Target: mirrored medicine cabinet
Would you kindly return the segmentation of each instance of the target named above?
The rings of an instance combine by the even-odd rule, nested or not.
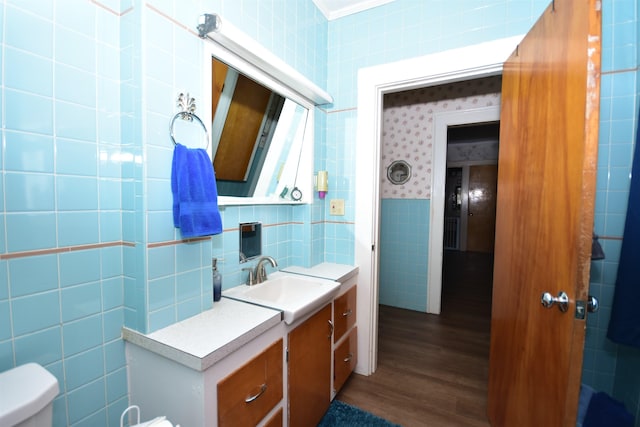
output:
[[[305,127],[309,110],[301,105],[260,84],[214,57],[212,57],[212,154],[219,195],[241,197],[263,197],[281,193],[288,182],[290,188],[297,185],[296,174],[299,170],[299,163],[305,132]],[[307,145],[312,145],[313,141],[307,141]]]
[[[242,48],[234,49],[235,43],[225,47],[223,42],[209,38],[203,39],[204,93],[211,98],[203,100],[202,116],[211,136],[210,153],[216,175],[219,205],[278,204],[311,203],[313,198],[314,102],[300,93],[308,93],[308,88],[284,84],[270,68],[269,61],[257,60],[245,52],[253,49],[247,43],[247,36],[240,34],[243,39]],[[256,45],[255,50],[265,50],[251,39]],[[295,197],[301,193],[300,200]]]

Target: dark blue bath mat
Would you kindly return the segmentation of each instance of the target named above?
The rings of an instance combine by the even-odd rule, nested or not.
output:
[[[372,427],[400,427],[399,425],[391,423],[381,418],[358,408],[337,400],[333,400],[327,412],[318,425],[318,427],[348,427],[352,426],[357,427],[363,426]]]

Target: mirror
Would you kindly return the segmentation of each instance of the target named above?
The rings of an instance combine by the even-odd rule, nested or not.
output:
[[[212,137],[210,152],[216,174],[220,205],[289,204],[313,203],[314,106],[332,101],[332,97],[263,47],[214,14],[201,16],[204,24],[197,28],[203,40],[203,63],[204,71],[203,92],[205,96],[200,114]],[[259,96],[243,101],[236,92]],[[238,136],[248,134],[247,138]]]
[[[218,195],[223,196],[268,198],[282,195],[281,199],[286,200],[291,192],[284,190],[297,186],[296,178],[305,130],[308,109],[251,79],[213,56],[211,61],[212,75],[211,111],[213,112],[212,123],[212,158],[216,176]]]

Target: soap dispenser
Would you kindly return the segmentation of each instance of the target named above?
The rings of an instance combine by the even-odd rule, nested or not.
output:
[[[217,258],[212,258],[212,268],[213,290],[213,301],[216,302],[221,299],[221,285],[222,279],[221,275],[217,269]]]

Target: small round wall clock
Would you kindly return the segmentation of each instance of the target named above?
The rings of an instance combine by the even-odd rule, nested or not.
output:
[[[411,167],[406,161],[402,160],[396,160],[389,165],[387,169],[387,177],[390,182],[395,185],[400,185],[406,183],[411,177]]]
[[[295,201],[298,201],[302,199],[302,192],[296,187],[294,187],[291,192],[291,199]]]

